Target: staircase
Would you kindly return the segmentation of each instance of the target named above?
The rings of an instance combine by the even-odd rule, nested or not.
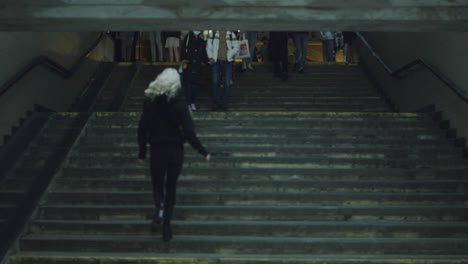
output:
[[[187,146],[184,169],[180,177],[173,225],[174,239],[169,243],[161,242],[161,232],[151,232],[149,226],[153,209],[148,165],[140,165],[136,162],[137,154],[136,131],[145,87],[165,67],[161,66],[145,66],[140,70],[120,112],[95,112],[87,123],[78,141],[51,185],[18,243],[17,253],[9,258],[12,264],[85,263],[249,263],[468,263],[468,162],[462,158],[462,153],[426,115],[414,113],[396,113],[386,104],[357,67],[341,65],[308,65],[304,74],[292,74],[286,83],[275,79],[267,66],[258,65],[254,72],[235,73],[227,112],[209,112],[211,94],[206,83],[200,92],[199,109],[193,116],[199,138],[214,155],[209,163]]]
[[[70,113],[36,113],[33,118],[40,119],[39,121],[34,120],[32,121],[46,124],[33,139],[20,159],[6,175],[0,180],[0,248],[3,252],[5,246],[8,246],[10,240],[13,240],[16,234],[23,224],[24,219],[36,205],[35,203],[39,200],[48,183],[52,178],[53,174],[60,166],[62,157],[58,155],[70,141],[70,135],[76,134],[76,114]],[[22,137],[17,140],[24,140]]]

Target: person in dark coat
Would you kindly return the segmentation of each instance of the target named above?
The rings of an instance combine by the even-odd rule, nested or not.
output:
[[[274,71],[275,75],[283,80],[288,80],[288,32],[278,32],[272,31],[274,32],[270,32],[270,40],[269,44],[271,49],[271,55],[274,66]]]
[[[206,44],[204,40],[201,36],[201,31],[190,31],[185,37],[182,43],[182,51],[181,55],[182,63],[184,70],[182,75],[183,77],[183,84],[185,92],[185,96],[188,104],[191,110],[194,111],[196,110],[195,100],[196,101],[197,94],[201,84],[202,70],[202,65],[204,64],[208,65],[208,58],[206,52]]]
[[[138,129],[138,137],[139,151],[138,158],[140,163],[143,164],[146,157],[147,148],[147,144],[150,143],[150,168],[152,179],[154,201],[156,210],[154,214],[153,222],[153,226],[160,224],[163,220],[163,241],[169,241],[172,237],[172,232],[170,222],[172,218],[176,197],[176,185],[178,177],[181,171],[184,157],[184,149],[183,145],[185,141],[189,142],[191,146],[204,156],[206,161],[209,161],[211,156],[198,139],[194,130],[194,125],[191,117],[184,97],[180,92],[181,85],[180,76],[176,69],[172,68],[166,68],[149,86],[145,91],[146,97]]]

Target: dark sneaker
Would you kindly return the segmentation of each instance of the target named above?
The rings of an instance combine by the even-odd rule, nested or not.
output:
[[[170,221],[164,221],[163,226],[163,241],[167,242],[171,240],[172,238],[172,231]]]

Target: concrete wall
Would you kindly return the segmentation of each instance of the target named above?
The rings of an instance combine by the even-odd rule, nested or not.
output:
[[[53,72],[42,66],[37,67],[0,98],[0,146],[3,142],[4,136],[10,134],[12,126],[17,125],[20,118],[25,116],[26,112],[33,109],[34,104],[39,104],[57,111],[66,111],[68,107],[83,88],[87,81],[98,65],[98,60],[104,60],[111,59],[112,50],[102,46],[112,47],[112,43],[108,40],[102,43],[91,56],[87,59],[79,70],[69,79],[65,79]],[[0,86],[20,69],[26,65],[34,58],[41,55],[45,55],[68,69],[72,66],[75,62],[90,46],[98,37],[99,33],[50,33],[2,32],[0,36],[0,60],[2,64],[0,68]]]
[[[468,94],[468,75],[466,71],[468,64],[465,53],[468,42],[468,33],[452,32],[417,33],[385,33],[363,33],[363,35],[393,71],[418,57],[426,60],[435,66],[454,82],[461,89]],[[450,89],[426,70],[419,66],[404,78],[400,79],[391,78],[361,44],[359,48],[363,61],[366,66],[378,80],[380,86],[385,89],[387,93],[400,111],[414,111],[434,103],[438,110],[444,112],[444,119],[451,120],[452,127],[457,128],[459,137],[468,137],[468,104],[455,95]]]

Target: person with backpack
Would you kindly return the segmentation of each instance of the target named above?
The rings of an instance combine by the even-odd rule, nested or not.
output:
[[[208,64],[211,64],[212,76],[212,88],[213,92],[212,103],[212,111],[221,110],[227,110],[227,100],[232,78],[233,64],[235,56],[239,50],[239,45],[236,34],[231,31],[210,31],[208,35],[206,46],[206,51],[208,59]],[[223,87],[220,91],[221,74],[224,78]]]
[[[186,141],[204,157],[207,162],[211,157],[210,153],[206,150],[200,142],[195,133],[193,121],[191,117],[184,97],[180,92],[181,85],[180,76],[176,69],[172,68],[166,68],[163,72],[159,74],[155,80],[151,82],[145,92],[146,99],[144,101],[143,112],[140,119],[138,129],[138,143],[139,147],[138,160],[140,164],[143,164],[146,157],[148,142],[150,146],[150,167],[153,189],[153,196],[155,207],[152,225],[154,227],[163,221],[163,240],[167,242],[172,239],[171,221],[176,199],[176,185],[178,177],[181,172],[184,156],[184,142]]]

